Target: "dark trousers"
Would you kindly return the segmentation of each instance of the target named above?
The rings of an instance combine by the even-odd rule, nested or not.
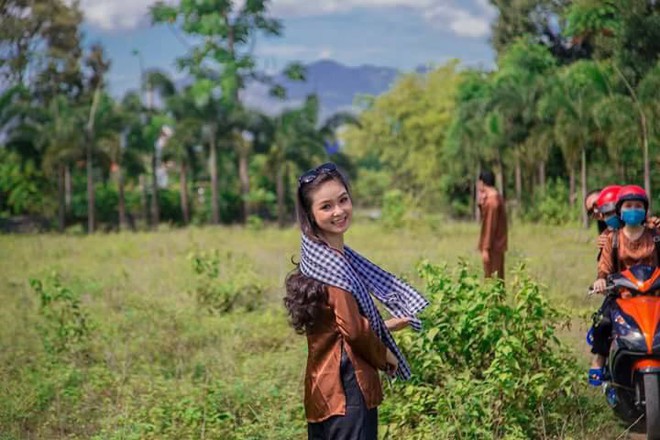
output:
[[[308,423],[308,440],[377,440],[377,433],[378,421],[377,408],[368,409],[361,391],[358,385],[353,366],[344,350],[342,349],[340,372],[346,399],[346,410],[345,415],[338,415],[317,423]]]
[[[612,330],[611,311],[614,299],[611,297],[606,297],[601,306],[594,316],[593,321],[593,343],[591,351],[592,353],[604,356],[608,356],[611,343]]]

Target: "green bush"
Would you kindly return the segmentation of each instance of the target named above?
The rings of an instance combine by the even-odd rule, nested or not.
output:
[[[382,210],[382,215],[381,219],[384,226],[389,229],[396,229],[402,227],[404,223],[404,219],[407,209],[405,197],[404,193],[399,190],[390,190],[385,193],[383,197]]]
[[[86,351],[91,330],[90,319],[86,310],[82,307],[79,296],[70,289],[62,284],[60,277],[57,273],[53,273],[45,282],[36,278],[30,279],[30,284],[39,299],[39,313],[42,319],[39,325],[39,329],[46,352],[54,356],[77,355]]]
[[[264,229],[264,222],[262,218],[256,215],[250,215],[247,219],[246,226],[249,230],[256,231],[260,231]]]
[[[444,267],[422,263],[418,271],[426,283],[426,290],[430,304],[423,314],[424,333],[418,334],[407,332],[402,335],[401,345],[410,361],[414,377],[409,383],[397,383],[382,408],[382,418],[392,438],[436,438],[432,433],[443,432],[443,438],[508,439],[555,438],[578,424],[577,418],[588,401],[580,393],[581,372],[574,357],[556,336],[558,329],[569,324],[568,316],[551,306],[541,293],[539,286],[520,271],[511,283],[510,293],[502,282],[484,283],[462,263],[454,279]]]
[[[264,296],[265,290],[252,266],[251,262],[245,255],[237,255],[231,252],[227,252],[221,257],[217,250],[206,252],[197,252],[190,254],[189,258],[196,276],[196,285],[191,293],[196,299],[199,306],[205,308],[211,312],[226,313],[236,309],[241,309],[249,311],[259,308],[264,302]]]
[[[568,202],[569,198],[569,190],[563,180],[557,179],[548,182],[544,191],[538,191],[534,193],[532,203],[528,204],[526,209],[522,216],[524,220],[552,225],[564,225],[570,222],[577,220],[579,211],[571,208]]]
[[[381,203],[387,190],[391,187],[391,177],[387,172],[380,170],[375,170],[368,168],[364,168],[359,171],[359,178],[355,180],[353,187],[354,197],[357,202],[360,206],[371,207],[378,207]]]
[[[43,173],[32,161],[23,162],[17,154],[0,147],[0,215],[38,214],[53,215],[56,211],[56,199],[52,195],[52,186]]]

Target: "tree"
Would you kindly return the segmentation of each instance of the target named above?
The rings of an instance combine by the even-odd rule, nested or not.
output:
[[[189,54],[179,60],[179,65],[195,77],[194,91],[200,104],[211,101],[213,96],[220,96],[219,104],[223,110],[214,113],[224,114],[228,113],[232,119],[236,118],[235,114],[240,108],[239,92],[250,78],[264,78],[255,73],[255,61],[252,51],[257,35],[274,36],[281,36],[282,26],[279,20],[269,17],[268,12],[269,0],[251,0],[243,3],[226,0],[210,0],[204,3],[184,1],[177,6],[170,6],[161,1],[157,2],[151,9],[153,23],[176,23],[188,34],[202,39],[202,43],[190,47]],[[229,136],[235,148],[238,159],[238,171],[243,200],[243,221],[247,215],[247,199],[249,191],[249,177],[247,173],[250,149],[236,132]],[[210,161],[212,186],[213,223],[219,223],[216,155],[217,121],[208,124],[211,148]],[[295,64],[286,70],[293,76],[300,71],[299,66]],[[275,87],[272,92],[281,94],[281,87]]]
[[[97,44],[92,46],[85,60],[85,64],[89,70],[86,87],[89,101],[90,100],[88,116],[84,127],[86,151],[86,157],[88,220],[88,233],[93,233],[95,228],[95,198],[93,172],[94,149],[97,135],[96,131],[99,127],[103,128],[103,125],[97,123],[99,116],[99,107],[101,104],[103,90],[105,86],[105,76],[110,67],[110,61],[105,58],[104,50],[101,45]]]
[[[549,93],[544,96],[542,106],[544,113],[556,115],[554,122],[554,135],[563,152],[566,165],[570,175],[570,202],[573,207],[576,198],[575,185],[575,164],[580,163],[581,185],[582,198],[586,195],[587,187],[587,157],[588,149],[597,145],[597,126],[593,111],[594,107],[609,91],[606,75],[594,61],[580,61],[561,69],[550,88]],[[583,222],[586,228],[588,219],[583,211]]]
[[[345,137],[347,145],[346,151],[357,161],[374,156],[381,166],[392,175],[392,186],[412,195],[417,202],[426,206],[440,206],[441,184],[445,170],[442,152],[442,146],[452,120],[455,109],[455,96],[461,76],[457,71],[458,65],[455,60],[424,75],[414,74],[403,75],[390,91],[371,100],[367,108],[360,114],[360,128],[351,128],[347,130]]]
[[[538,150],[530,149],[527,141],[531,134],[533,126],[538,123],[536,109],[540,98],[544,91],[544,78],[552,72],[556,65],[555,60],[547,48],[541,45],[535,44],[526,39],[519,39],[502,54],[499,61],[499,69],[493,77],[492,99],[491,106],[503,120],[504,142],[514,161],[515,181],[515,193],[519,206],[522,202],[522,189],[523,172],[522,167],[524,162],[530,162],[527,156]]]
[[[564,31],[565,25],[563,14],[566,10],[567,6],[571,4],[571,0],[521,0],[513,2],[509,0],[490,0],[491,4],[498,10],[499,14],[493,26],[492,42],[497,52],[501,54],[520,37],[531,37],[535,42],[548,48],[561,64],[568,63],[591,56],[592,47],[589,39],[572,40],[566,36]]]

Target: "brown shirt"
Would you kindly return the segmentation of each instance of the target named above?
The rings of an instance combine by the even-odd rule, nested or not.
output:
[[[636,264],[643,264],[653,266],[657,266],[658,264],[654,241],[654,232],[650,229],[645,228],[641,236],[635,240],[631,240],[620,230],[610,233],[602,251],[598,264],[598,278],[605,278],[615,271],[612,255],[614,251],[613,246],[613,240],[614,234],[618,234],[618,252],[619,270],[624,270]]]
[[[487,250],[493,252],[505,252],[507,249],[507,220],[504,200],[500,193],[495,192],[490,193],[481,201],[480,206],[482,221],[481,233],[478,248],[480,251]]]
[[[306,417],[309,422],[320,422],[332,416],[345,414],[345,396],[340,375],[340,366],[342,345],[354,368],[358,385],[369,409],[376,407],[383,401],[382,390],[378,370],[386,370],[386,347],[371,329],[368,321],[359,311],[358,304],[351,293],[336,287],[328,286],[328,304],[319,318],[313,330],[307,333],[308,347],[308,355],[305,379],[305,405]]]

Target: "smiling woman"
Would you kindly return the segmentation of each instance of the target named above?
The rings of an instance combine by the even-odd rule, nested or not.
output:
[[[305,406],[309,439],[377,439],[377,408],[383,398],[378,369],[407,380],[410,376],[410,368],[389,332],[403,329],[409,326],[419,330],[420,324],[414,315],[427,306],[426,300],[411,287],[379,268],[344,244],[344,234],[350,226],[352,218],[352,201],[348,182],[333,163],[326,163],[303,174],[298,181],[297,203],[299,223],[303,234],[302,241],[301,262],[287,278],[284,302],[296,331],[307,336],[308,354],[305,382]],[[383,321],[369,293],[382,300],[394,318]]]

